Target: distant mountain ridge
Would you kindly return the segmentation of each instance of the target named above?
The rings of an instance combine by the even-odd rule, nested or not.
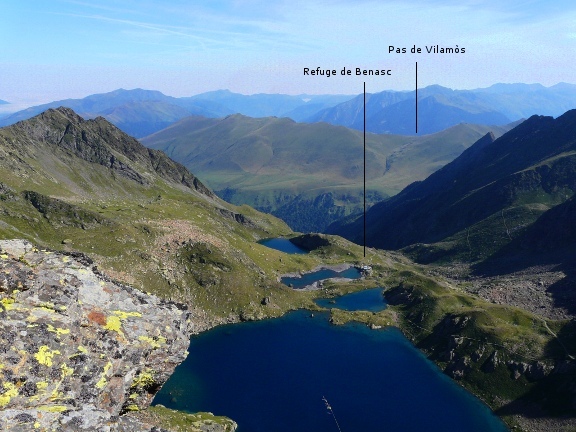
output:
[[[501,125],[534,115],[546,115],[557,116],[576,106],[576,85],[561,83],[547,88],[539,84],[496,84],[487,88],[471,90],[454,90],[437,85],[432,85],[418,90],[418,134],[433,133],[462,122],[491,125]],[[366,112],[366,127],[369,132],[411,135],[416,134],[416,91],[406,92],[385,91],[367,95]],[[363,131],[363,94],[354,99],[321,111],[307,118],[307,122],[323,121]]]
[[[91,95],[81,99],[68,99],[28,108],[0,119],[0,127],[10,125],[22,120],[26,120],[51,108],[68,107],[86,119],[102,116],[132,136],[141,137],[151,134],[168,126],[185,117],[192,115],[199,115],[210,118],[223,117],[237,112],[256,117],[269,116],[284,116],[289,112],[297,118],[302,118],[308,115],[307,103],[313,105],[319,109],[334,105],[352,97],[341,95],[304,95],[296,96],[269,94],[243,95],[224,90],[200,94],[195,96],[178,98],[165,95],[158,91],[138,89],[130,90],[119,89],[108,93]],[[305,114],[298,114],[301,108]]]
[[[0,126],[5,126],[34,116],[48,109],[63,106],[69,107],[85,118],[104,117],[130,135],[140,138],[161,130],[189,115],[196,115],[212,118],[218,118],[237,113],[252,117],[287,117],[299,122],[325,122],[363,131],[364,95],[306,95],[261,94],[245,95],[225,90],[212,91],[188,97],[175,97],[167,96],[158,91],[138,89],[130,90],[119,89],[112,92],[92,95],[82,99],[67,99],[29,108],[12,114],[0,119]],[[576,106],[576,85],[563,83],[548,87],[537,84],[496,84],[488,88],[469,90],[454,90],[437,85],[432,85],[418,90],[419,103],[418,135],[434,133],[461,123],[492,125],[504,125],[535,114],[556,116]],[[415,91],[384,91],[367,95],[366,114],[368,132],[409,135],[415,135]]]

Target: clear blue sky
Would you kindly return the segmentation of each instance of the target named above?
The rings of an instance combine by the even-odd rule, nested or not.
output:
[[[392,77],[366,78],[368,92],[375,92],[387,89],[408,90],[414,87],[414,62],[418,61],[420,85],[438,84],[457,89],[485,87],[498,82],[541,83],[548,86],[562,81],[576,83],[576,2],[543,0],[521,1],[493,0],[322,0],[237,0],[233,1],[211,0],[2,0],[0,4],[0,98],[22,106],[110,91],[119,88],[142,88],[159,90],[169,95],[184,96],[225,88],[242,93],[334,93],[361,94],[364,77],[303,77],[303,67],[339,69],[343,66],[393,70]],[[388,46],[410,47],[415,44],[466,47],[464,55],[388,55]]]

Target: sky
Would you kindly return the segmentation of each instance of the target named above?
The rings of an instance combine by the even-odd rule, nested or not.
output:
[[[456,89],[474,89],[502,82],[540,83],[547,86],[562,82],[576,83],[576,2],[565,0],[401,0],[230,0],[49,0],[1,0],[0,8],[0,99],[11,102],[3,111],[69,98],[78,98],[119,89],[145,88],[181,98],[221,88],[244,94],[265,93],[305,94],[360,94],[365,81],[368,93],[386,90],[413,90],[415,86],[415,65],[418,61],[418,87],[437,84]],[[425,54],[425,46],[465,48],[465,54]],[[390,76],[355,76],[355,68],[392,70]],[[305,67],[336,70],[336,76],[303,76]],[[389,53],[389,46],[408,48],[406,54]],[[351,76],[340,76],[343,67],[353,70]],[[422,48],[422,54],[410,54],[413,45]]]

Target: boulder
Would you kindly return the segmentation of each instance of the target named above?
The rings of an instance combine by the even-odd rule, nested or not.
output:
[[[120,418],[127,413],[144,409],[149,405],[154,395],[171,374],[176,366],[186,358],[190,332],[190,315],[186,306],[165,301],[114,281],[99,273],[83,255],[58,253],[37,248],[25,240],[0,241],[0,430],[48,430],[71,431],[116,430]]]

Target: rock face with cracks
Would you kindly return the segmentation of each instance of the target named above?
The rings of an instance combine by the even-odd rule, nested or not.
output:
[[[156,392],[186,355],[191,331],[189,313],[185,306],[165,301],[115,282],[100,274],[87,257],[80,255],[68,255],[40,249],[23,240],[0,241],[0,430],[14,431],[47,430],[74,431],[116,431],[130,418],[130,413],[147,407]],[[149,426],[141,425],[134,430],[151,430]],[[135,417],[130,424],[139,422]]]

